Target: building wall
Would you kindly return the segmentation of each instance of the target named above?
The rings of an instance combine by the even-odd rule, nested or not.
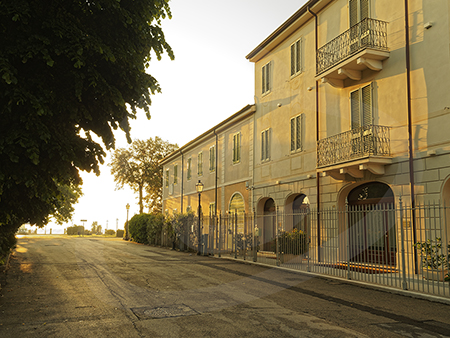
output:
[[[255,94],[257,110],[255,116],[255,155],[254,206],[258,209],[258,201],[263,201],[268,197],[273,198],[282,209],[292,194],[306,193],[313,205],[317,200],[316,175],[315,58],[314,19],[308,21],[269,53],[255,63]],[[385,166],[385,175],[376,175],[365,170],[363,179],[346,176],[344,180],[337,180],[328,176],[319,178],[321,207],[343,207],[346,196],[351,189],[364,182],[377,181],[389,184],[397,199],[401,196],[409,202],[410,186],[408,155],[408,121],[406,60],[405,56],[404,3],[379,0],[370,2],[370,17],[388,22],[388,36],[389,58],[385,60],[381,71],[364,70],[361,81],[345,80],[345,88],[335,88],[329,84],[319,82],[319,139],[335,135],[351,129],[350,108],[350,92],[372,83],[374,125],[390,126],[390,145],[392,164]],[[449,174],[449,127],[450,97],[448,93],[450,76],[449,37],[449,3],[444,1],[430,2],[410,1],[411,94],[412,130],[414,152],[415,190],[419,200],[440,199],[445,181]],[[341,0],[333,2],[318,14],[318,48],[349,29],[348,0]],[[290,118],[300,113],[304,115],[302,137],[304,138],[302,152],[291,153],[289,148]],[[290,45],[300,38],[302,45],[302,73],[290,78]],[[271,129],[271,156],[269,161],[261,162],[261,130]],[[268,94],[262,94],[262,68],[270,62],[272,69],[272,88]],[[425,22],[433,22],[431,29],[424,28]]]

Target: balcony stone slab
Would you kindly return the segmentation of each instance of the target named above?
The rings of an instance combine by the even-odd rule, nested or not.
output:
[[[382,61],[388,58],[390,54],[389,51],[382,51],[370,48],[367,48],[343,60],[333,67],[315,77],[315,79],[323,83],[328,83],[334,87],[339,88],[344,88],[345,84],[344,80],[348,79],[359,81],[362,77],[362,72],[367,69],[371,69],[373,71],[382,71]]]
[[[349,179],[361,178],[365,177],[363,172],[368,171],[375,175],[383,175],[385,172],[385,166],[392,164],[392,158],[390,157],[371,156],[352,160],[324,167],[317,168],[317,170],[321,176],[329,176],[337,180],[345,181]],[[346,175],[350,175],[347,179]]]

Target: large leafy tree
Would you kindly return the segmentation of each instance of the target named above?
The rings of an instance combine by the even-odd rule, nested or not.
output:
[[[158,162],[179,147],[175,144],[172,144],[157,137],[146,140],[135,140],[128,149],[120,148],[113,153],[110,165],[113,176],[118,188],[120,189],[127,185],[138,194],[139,212],[143,214],[144,202],[150,211],[161,211],[162,178],[163,176],[162,167]]]
[[[79,170],[99,172],[99,163],[103,163],[106,149],[114,148],[113,130],[123,129],[130,143],[128,119],[135,118],[137,108],[143,109],[149,118],[150,95],[161,90],[158,83],[146,70],[153,54],[159,59],[165,51],[173,59],[172,50],[165,40],[160,20],[171,15],[167,0],[1,0],[0,5],[0,225],[0,232],[13,231],[24,223],[43,225],[48,221],[49,215],[56,213],[66,199],[62,187],[78,187],[81,183]],[[98,136],[101,141],[95,141],[94,135]]]

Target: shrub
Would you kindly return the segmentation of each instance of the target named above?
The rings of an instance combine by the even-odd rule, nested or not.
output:
[[[302,230],[294,229],[290,232],[285,231],[280,234],[278,238],[278,242],[280,253],[298,255],[302,254],[307,251],[307,238],[306,234]],[[272,248],[274,252],[277,252],[276,243],[276,239],[273,239],[272,244]]]
[[[67,228],[67,235],[81,235],[85,233],[84,227],[82,226],[75,226],[77,225],[70,227]]]
[[[123,230],[119,229],[118,231],[117,229],[116,236],[116,237],[123,238],[125,233],[125,230]]]
[[[85,229],[84,231],[84,235],[92,235],[92,232],[88,230]]]
[[[9,226],[5,224],[0,224],[0,265],[2,265],[6,263],[6,258],[13,248],[14,249],[17,241],[15,235],[17,228],[13,226]]]
[[[161,243],[161,234],[163,229],[164,221],[164,216],[160,213],[156,214],[156,213],[152,214],[149,214],[147,226],[147,232],[148,242],[151,244],[160,245]]]
[[[105,230],[105,235],[113,235],[111,236],[115,235],[115,230],[109,229],[110,230]]]
[[[445,255],[442,251],[442,241],[440,237],[438,237],[433,241],[429,239],[424,242],[418,242],[413,245],[420,253],[422,261],[422,267],[429,269],[437,269],[441,268],[441,265],[444,269],[449,268],[450,254]]]
[[[139,215],[134,215],[129,221],[129,232],[130,236],[135,242],[139,243],[148,244],[147,227],[149,215],[147,214],[137,214]]]

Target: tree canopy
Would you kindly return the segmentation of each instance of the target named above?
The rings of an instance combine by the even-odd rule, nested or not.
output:
[[[153,54],[159,59],[166,52],[173,60],[173,53],[166,41],[161,26],[161,20],[172,15],[167,0],[5,0],[0,2],[0,162],[0,230],[17,228],[24,223],[42,225],[46,223],[49,215],[57,213],[63,202],[67,200],[61,187],[77,187],[82,183],[78,170],[99,172],[99,163],[103,163],[106,149],[115,148],[113,130],[122,129],[131,143],[128,119],[135,118],[137,109],[143,109],[149,118],[150,95],[161,91],[156,79],[146,72]],[[94,135],[98,136],[102,141],[95,141]]]
[[[118,188],[120,189],[127,185],[135,192],[138,193],[139,212],[143,214],[144,202],[149,210],[154,212],[161,211],[162,205],[161,201],[163,172],[159,161],[178,148],[177,144],[172,144],[157,137],[145,141],[141,140],[135,140],[128,149],[120,148],[113,153],[110,165],[111,171]]]

